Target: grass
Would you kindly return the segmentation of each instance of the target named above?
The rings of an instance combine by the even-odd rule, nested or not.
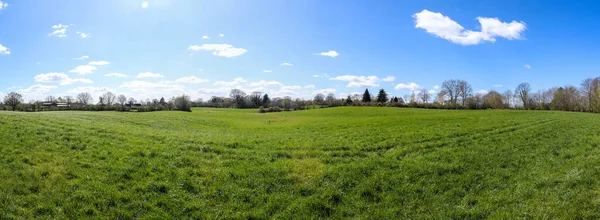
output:
[[[600,218],[600,114],[534,111],[463,111],[354,107],[344,107],[293,112],[259,114],[254,110],[214,109],[194,109],[194,113],[176,112],[130,113],[108,112],[50,112],[34,113],[0,112],[0,219],[55,219],[72,218],[129,219],[136,218],[159,219],[263,219],[267,218],[286,219],[343,218],[378,219],[403,219],[556,218],[561,219]]]

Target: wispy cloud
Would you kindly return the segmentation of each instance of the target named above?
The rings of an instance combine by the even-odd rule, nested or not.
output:
[[[68,85],[76,83],[92,83],[94,82],[89,79],[81,78],[76,78],[74,79],[69,77],[68,75],[61,73],[51,72],[53,73],[40,74],[34,77],[35,81],[39,82],[52,83],[52,82],[56,83],[60,83],[60,85]]]
[[[339,56],[339,53],[335,51],[331,50],[327,52],[315,53],[314,55],[324,56],[333,57],[331,58]]]
[[[105,76],[110,77],[126,78],[127,76],[127,75],[120,73],[107,73],[109,74],[105,74]]]
[[[243,48],[236,48],[231,45],[227,44],[203,44],[201,45],[193,45],[188,47],[188,50],[194,51],[198,51],[202,50],[207,51],[213,51],[213,55],[218,56],[230,58],[233,57],[240,56],[249,51]]]
[[[280,64],[282,66],[293,66],[293,64],[285,62]]]
[[[530,69],[531,69],[531,67],[528,63],[527,65],[526,63],[525,68]]]
[[[65,25],[61,23],[62,24],[53,25],[52,28],[54,31],[48,34],[49,36],[53,36],[61,38],[63,38],[67,37],[67,33],[68,29],[73,25]]]
[[[86,55],[76,58],[72,58],[75,60],[80,60],[89,59],[90,57]]]
[[[147,1],[143,1],[145,2],[142,2],[141,6],[144,10],[145,9],[149,7],[149,3]]]
[[[143,78],[162,78],[165,76],[163,75],[158,73],[146,72],[141,72],[143,73],[138,73],[138,74],[136,78],[140,79]]]

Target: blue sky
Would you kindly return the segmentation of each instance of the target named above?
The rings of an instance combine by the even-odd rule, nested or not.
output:
[[[255,1],[151,0],[115,0],[93,1],[67,0],[46,1],[32,0],[0,0],[0,93],[19,91],[27,99],[43,99],[46,95],[64,96],[88,91],[96,97],[107,90],[141,99],[167,97],[184,93],[194,98],[207,98],[214,95],[226,96],[231,88],[240,88],[249,93],[256,90],[279,96],[311,98],[317,93],[333,93],[340,97],[355,92],[383,88],[393,95],[402,96],[414,89],[426,89],[437,94],[436,85],[447,79],[465,79],[477,90],[510,90],[522,82],[529,82],[534,90],[567,84],[578,85],[585,78],[598,76],[598,60],[600,53],[598,25],[600,4],[592,1],[571,2],[567,1],[362,1],[311,1],[259,0]]]

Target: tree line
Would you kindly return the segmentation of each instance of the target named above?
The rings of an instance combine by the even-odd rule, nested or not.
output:
[[[164,98],[156,99],[137,100],[132,97],[127,98],[124,94],[117,95],[111,92],[107,92],[98,97],[98,102],[96,102],[90,93],[86,92],[79,93],[76,97],[71,96],[57,97],[50,95],[43,100],[31,100],[25,103],[22,95],[16,92],[11,92],[4,97],[3,102],[0,102],[0,110],[23,111],[33,112],[38,111],[76,110],[93,111],[134,111],[143,112],[169,110],[191,111],[192,104],[189,96],[185,95],[170,98],[167,102]]]
[[[425,89],[413,90],[410,94],[403,97],[390,96],[383,88],[377,94],[373,94],[367,89],[361,94],[354,94],[339,99],[333,93],[325,94],[316,94],[312,100],[301,99],[288,96],[271,98],[268,94],[256,91],[248,94],[241,89],[232,89],[227,97],[214,96],[207,100],[199,99],[192,101],[189,96],[184,95],[166,100],[164,98],[156,99],[137,100],[132,97],[128,98],[124,95],[118,95],[108,92],[97,98],[96,104],[91,94],[85,92],[73,97],[69,96],[61,97],[48,96],[44,101],[32,100],[27,103],[23,101],[22,95],[14,92],[7,94],[0,106],[0,110],[30,111],[53,110],[84,110],[101,111],[105,110],[126,111],[149,111],[176,110],[191,111],[191,107],[240,108],[258,108],[260,112],[269,112],[303,110],[319,107],[356,106],[379,106],[448,109],[506,109],[551,110],[591,112],[596,113],[600,112],[600,77],[584,79],[578,87],[569,85],[533,91],[529,83],[521,83],[514,90],[508,89],[504,91],[474,92],[470,83],[464,80],[455,79],[443,81],[437,94],[433,94]]]

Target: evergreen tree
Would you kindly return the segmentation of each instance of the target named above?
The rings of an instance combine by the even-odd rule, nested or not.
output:
[[[351,105],[352,104],[352,100],[350,95],[348,95],[347,99],[345,101],[346,105]]]
[[[377,102],[382,103],[388,102],[387,101],[387,96],[388,96],[384,89],[382,87],[379,92],[377,98]]]
[[[262,100],[263,104],[264,107],[267,108],[269,107],[270,103],[270,99],[268,95],[268,94],[265,93]]]
[[[371,96],[367,88],[364,93],[362,98],[362,102],[369,103],[371,102]]]
[[[399,102],[399,101],[398,97],[394,97],[394,102],[397,102],[395,103]]]

